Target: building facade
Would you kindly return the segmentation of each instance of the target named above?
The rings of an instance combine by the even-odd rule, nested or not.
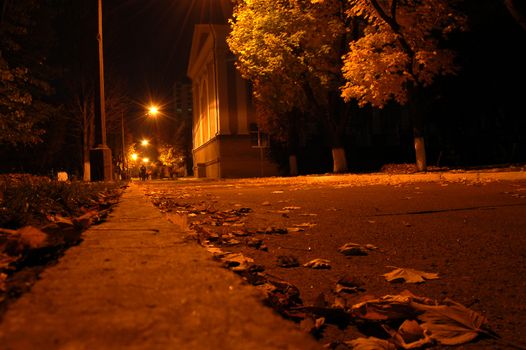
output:
[[[226,178],[276,176],[279,168],[268,158],[268,143],[259,131],[257,126],[249,83],[241,77],[234,65],[235,57],[230,53],[226,41],[230,26],[219,24],[200,24],[195,26],[187,74],[192,82],[193,108],[193,152],[194,175],[199,177]]]

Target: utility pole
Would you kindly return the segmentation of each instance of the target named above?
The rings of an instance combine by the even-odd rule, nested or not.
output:
[[[102,0],[98,0],[98,32],[97,36],[98,46],[98,61],[99,73],[96,80],[99,87],[99,94],[95,93],[95,108],[94,112],[95,116],[95,148],[90,150],[91,181],[112,181],[112,157],[111,152],[106,143],[106,124],[105,105],[104,82],[103,48],[102,21]]]

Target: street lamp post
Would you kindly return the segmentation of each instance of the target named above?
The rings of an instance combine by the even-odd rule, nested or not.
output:
[[[91,181],[108,181],[112,180],[112,159],[111,152],[106,143],[106,123],[105,106],[104,83],[103,47],[102,24],[102,0],[98,0],[98,33],[97,37],[98,45],[98,61],[99,73],[97,76],[97,80],[99,87],[99,94],[95,93],[95,111],[94,109],[95,119],[94,125],[95,131],[95,148],[90,149],[90,157]]]

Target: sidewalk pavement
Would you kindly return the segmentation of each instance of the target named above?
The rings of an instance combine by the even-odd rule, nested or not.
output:
[[[164,219],[162,215],[145,197],[137,185],[132,183],[107,221],[84,232],[82,244],[68,250],[56,265],[45,270],[30,292],[24,295],[10,306],[0,326],[0,349],[76,349],[244,349],[320,349],[319,345],[309,336],[262,304],[260,293],[211,259],[211,255],[193,241],[185,241],[185,231]]]

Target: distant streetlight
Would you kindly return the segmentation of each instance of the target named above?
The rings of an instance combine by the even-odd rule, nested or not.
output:
[[[144,139],[142,140],[141,141],[141,145],[145,147],[149,145],[149,140],[145,139]]]
[[[131,156],[132,160],[135,161],[138,159],[138,154],[136,153],[132,153]]]
[[[157,106],[153,105],[151,105],[148,109],[148,116],[155,117],[159,114],[159,108]]]
[[[142,159],[143,163],[147,164],[148,162],[149,164],[149,158],[145,157]]]

